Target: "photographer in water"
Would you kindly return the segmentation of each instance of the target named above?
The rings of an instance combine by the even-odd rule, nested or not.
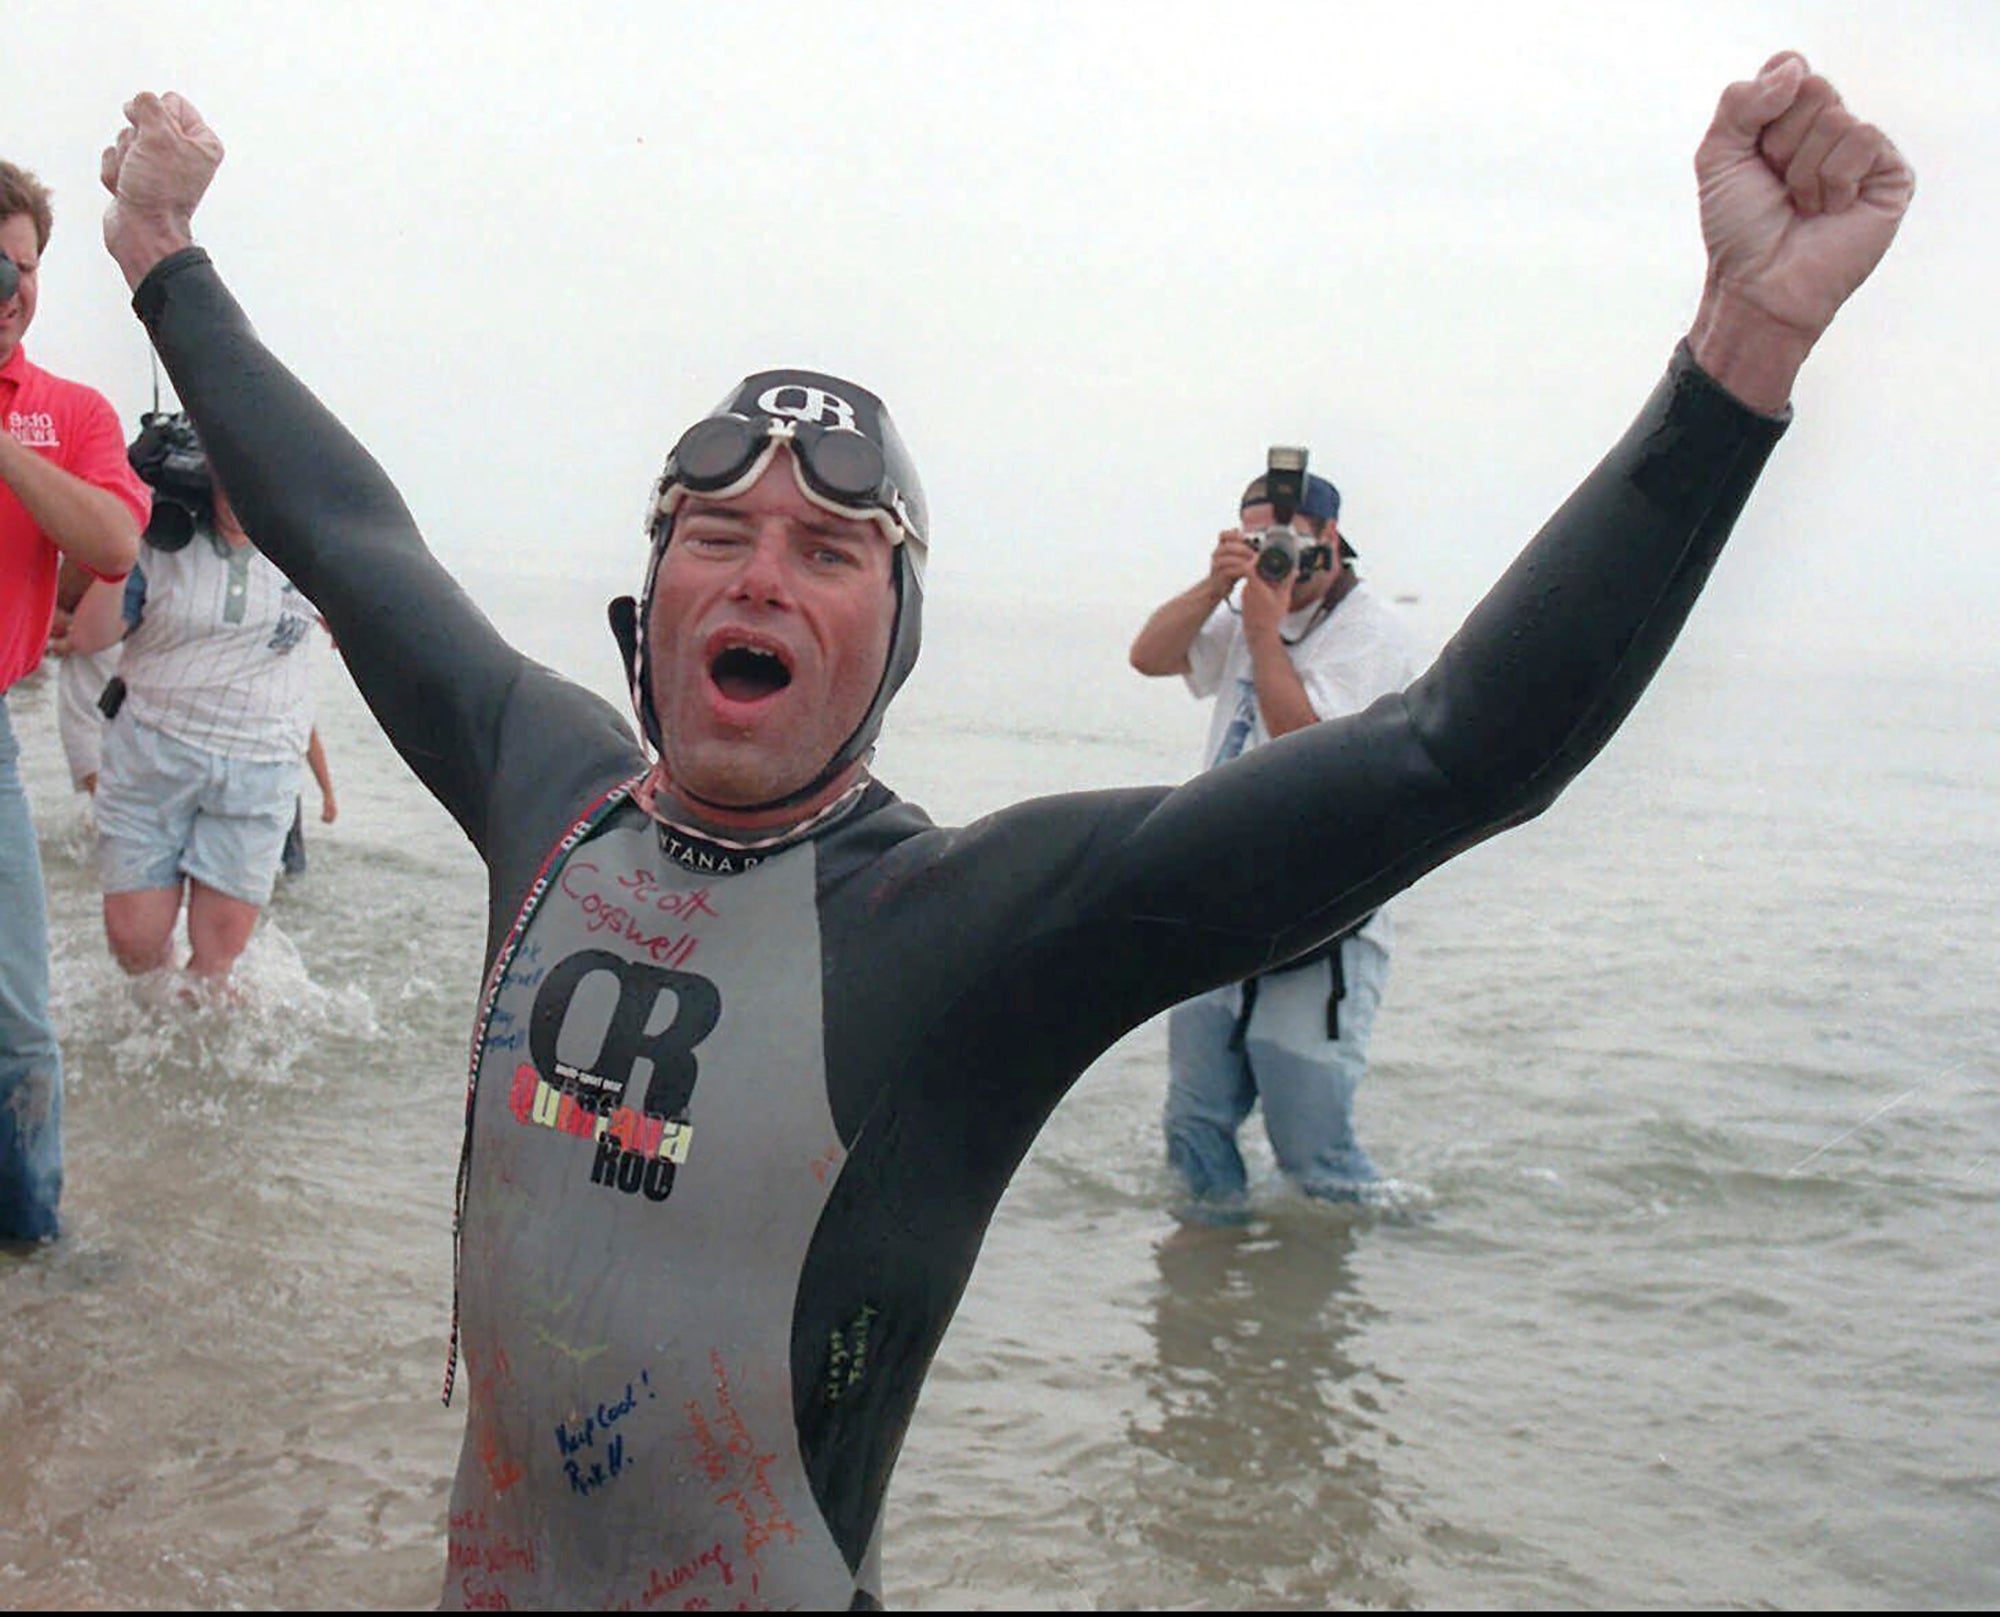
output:
[[[1396,614],[1353,571],[1354,550],[1339,533],[1340,494],[1333,484],[1306,471],[1306,450],[1278,445],[1269,452],[1266,473],[1244,489],[1237,526],[1219,535],[1206,578],[1156,609],[1131,646],[1130,663],[1146,676],[1182,675],[1196,698],[1216,698],[1203,765],[1214,770],[1263,742],[1361,709],[1407,684],[1416,671],[1409,636]],[[1377,1173],[1353,1132],[1352,1107],[1389,964],[1390,920],[1385,906],[1302,959],[1185,1002],[1169,1013],[1169,1089],[1164,1116],[1168,1159],[1187,1197],[1181,1216],[1205,1223],[1239,1219],[1247,1210],[1247,1185],[1237,1132],[1258,1103],[1280,1168],[1308,1195],[1340,1200],[1361,1198]]]
[[[271,895],[294,816],[312,723],[314,607],[248,540],[185,415],[152,414],[129,450],[132,465],[156,492],[137,567],[123,589],[94,585],[79,608],[70,638],[74,650],[89,653],[126,637],[121,669],[102,702],[108,718],[96,806],[106,931],[111,951],[128,974],[145,973],[173,963],[176,928],[185,902],[191,974],[215,983],[227,978]]]

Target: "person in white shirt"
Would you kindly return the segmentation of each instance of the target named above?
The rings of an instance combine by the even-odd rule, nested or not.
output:
[[[1355,550],[1339,532],[1340,492],[1301,466],[1292,488],[1280,470],[1254,480],[1242,494],[1238,525],[1220,534],[1206,578],[1156,609],[1132,645],[1131,663],[1147,676],[1182,675],[1196,698],[1215,699],[1203,767],[1216,770],[1275,737],[1364,709],[1379,696],[1402,690],[1416,672],[1410,636],[1397,613],[1354,572]],[[1389,965],[1392,926],[1386,905],[1308,955],[1186,1002],[1169,1013],[1169,1086],[1164,1119],[1168,1160],[1186,1197],[1181,1216],[1200,1222],[1236,1221],[1248,1212],[1247,1174],[1237,1141],[1240,1127],[1259,1103],[1277,1161],[1290,1180],[1309,1195],[1336,1200],[1359,1199],[1378,1173],[1354,1134],[1352,1111]],[[1303,803],[1286,812],[1319,812]]]
[[[180,436],[178,469],[158,473],[155,516],[124,592],[94,588],[80,607],[71,634],[72,649],[87,653],[125,637],[114,709],[105,733],[96,807],[107,940],[120,965],[135,976],[172,964],[182,907],[186,908],[190,974],[216,982],[227,978],[271,896],[294,817],[312,728],[314,607],[251,543],[182,417],[151,417],[146,431]],[[143,476],[150,472],[144,433],[133,454]]]

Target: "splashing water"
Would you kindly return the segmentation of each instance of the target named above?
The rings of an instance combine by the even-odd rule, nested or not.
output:
[[[369,992],[358,984],[329,987],[315,981],[292,938],[267,915],[224,984],[205,983],[175,966],[128,978],[103,951],[87,957],[72,937],[56,963],[54,1013],[65,1034],[66,1065],[72,1090],[105,1069],[119,1080],[152,1088],[151,1100],[199,1110],[224,1097],[234,1106],[266,1086],[294,1091],[325,1080],[324,1053],[330,1044],[377,1042],[383,1033]]]

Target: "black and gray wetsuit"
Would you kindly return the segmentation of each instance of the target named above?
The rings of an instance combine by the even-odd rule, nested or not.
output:
[[[1355,716],[1303,730],[1180,787],[1065,795],[1020,804],[962,829],[942,828],[877,784],[802,840],[756,859],[665,834],[628,796],[644,761],[621,714],[510,648],[430,556],[385,474],[259,342],[198,248],[157,266],[134,299],[248,529],[324,613],[359,687],[397,748],[485,858],[491,921],[461,1182],[461,1321],[471,1411],[451,1509],[447,1605],[878,1604],[881,1505],[915,1400],[1009,1177],[1069,1085],[1122,1033],[1183,998],[1295,957],[1468,845],[1542,810],[1610,735],[1667,651],[1783,424],[1745,411],[1679,354],[1636,422],[1414,685]]]

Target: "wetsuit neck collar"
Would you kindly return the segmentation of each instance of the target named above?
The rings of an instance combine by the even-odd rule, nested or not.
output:
[[[660,828],[664,849],[680,862],[704,869],[744,870],[777,852],[809,838],[851,813],[874,782],[864,769],[847,789],[801,820],[762,830],[746,829],[731,831],[676,818],[667,803],[668,784],[662,767],[657,763],[633,788],[632,799]]]

